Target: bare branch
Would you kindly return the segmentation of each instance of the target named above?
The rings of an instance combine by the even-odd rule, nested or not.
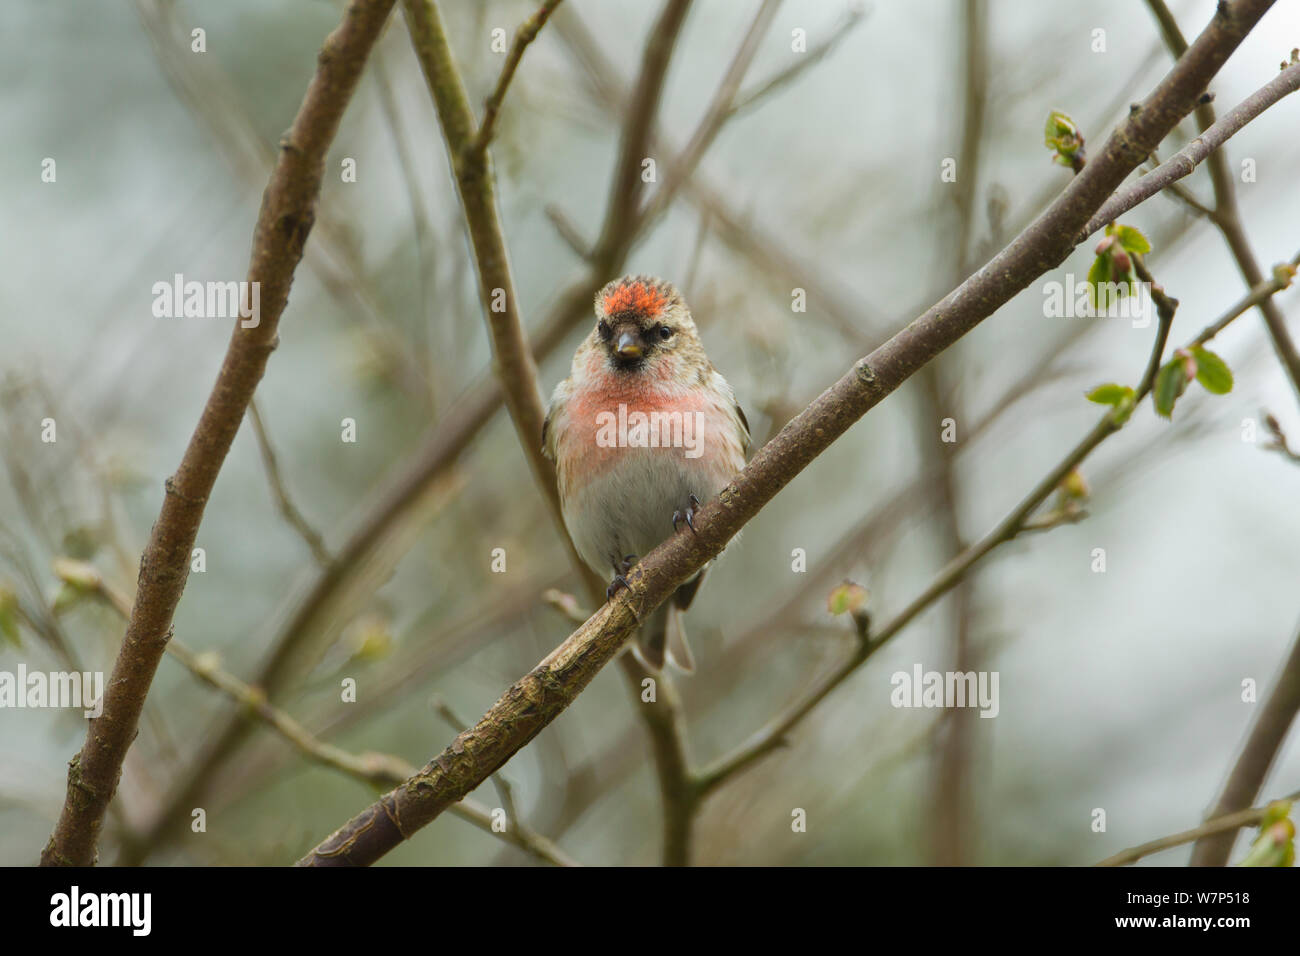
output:
[[[60,819],[41,858],[42,865],[89,865],[95,861],[99,827],[114,792],[156,669],[169,639],[172,619],[186,582],[193,546],[206,503],[278,336],[275,331],[287,302],[291,280],[314,221],[326,154],[370,52],[393,5],[393,0],[352,0],[341,25],[324,42],[316,72],[298,114],[281,145],[279,159],[264,196],[255,232],[248,279],[261,285],[260,323],[247,329],[237,322],[221,371],[175,475],[167,480],[163,505],[142,558],[137,596],[120,652],[106,690],[102,716],[90,722],[83,750],[70,761],[68,792]]]
[[[866,18],[866,11],[860,7],[853,7],[848,10],[838,23],[831,27],[826,38],[802,55],[791,65],[782,70],[750,91],[740,93],[729,106],[728,111],[731,116],[751,108],[767,97],[792,83],[807,70],[829,56],[840,43],[850,35],[855,27]]]

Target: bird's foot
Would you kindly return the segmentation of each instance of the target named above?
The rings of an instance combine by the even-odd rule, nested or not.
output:
[[[612,561],[614,576],[606,590],[607,600],[611,600],[618,590],[630,588],[626,575],[638,559],[636,555],[626,555],[620,560]]]
[[[680,531],[680,525],[684,522],[690,529],[693,533],[697,533],[693,520],[695,514],[700,505],[699,499],[693,493],[689,495],[690,505],[686,508],[675,511],[672,518],[674,532]]]

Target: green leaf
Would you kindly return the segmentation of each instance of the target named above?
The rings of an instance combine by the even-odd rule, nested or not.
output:
[[[1134,393],[1132,388],[1111,383],[1098,386],[1086,395],[1087,399],[1095,403],[1114,406],[1119,406],[1126,397],[1131,397]]]
[[[1052,110],[1049,114],[1045,128],[1045,145],[1052,148],[1058,148],[1062,141],[1067,141],[1077,134],[1077,127],[1067,114],[1057,110]]]
[[[1198,346],[1191,351],[1197,366],[1196,379],[1205,389],[1213,394],[1226,394],[1231,391],[1234,382],[1232,373],[1225,361],[1217,354]]]
[[[1073,120],[1061,111],[1052,111],[1049,115],[1045,126],[1044,141],[1047,147],[1055,151],[1054,161],[1069,168],[1075,164],[1075,155],[1084,146],[1084,140]]]
[[[1118,225],[1115,229],[1114,234],[1122,248],[1128,252],[1144,255],[1151,251],[1150,241],[1136,228],[1125,225]]]
[[[1177,400],[1185,389],[1187,381],[1185,366],[1181,359],[1175,358],[1160,368],[1153,390],[1153,398],[1157,414],[1171,420],[1172,411]]]
[[[1097,309],[1097,288],[1099,284],[1111,281],[1111,273],[1112,263],[1109,255],[1104,254],[1096,257],[1087,275],[1089,297],[1094,309]]]

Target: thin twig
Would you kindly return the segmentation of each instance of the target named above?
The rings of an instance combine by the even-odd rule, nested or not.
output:
[[[249,418],[254,431],[269,483],[279,511],[288,523],[297,531],[309,548],[319,566],[327,567],[332,560],[321,535],[314,529],[291,500],[279,469],[278,462],[260,413],[258,402],[254,397],[249,406]]]
[[[1228,113],[1211,127],[1190,142],[1153,171],[1141,177],[1130,186],[1112,196],[1091,218],[1077,236],[1077,241],[1081,243],[1098,230],[1178,180],[1187,176],[1204,160],[1250,122],[1286,96],[1300,88],[1300,63],[1287,68]]]
[[[514,76],[526,48],[535,38],[561,0],[544,0],[538,10],[517,29],[495,88],[486,101],[482,122],[472,142],[465,147],[472,153],[482,154],[486,151],[495,130],[496,121],[507,90]]]
[[[1259,824],[1269,810],[1268,805],[1217,816],[1196,827],[1129,848],[1104,859],[1094,865],[1101,867],[1111,867],[1128,865],[1153,854],[1211,836],[1220,835],[1233,836],[1240,828]],[[1300,790],[1280,799],[1291,801],[1300,799]]]
[[[792,64],[749,91],[740,93],[729,106],[728,113],[734,115],[751,108],[767,97],[792,83],[807,70],[829,56],[840,43],[848,37],[856,26],[866,18],[867,11],[860,7],[853,7],[846,11],[840,21],[830,27],[826,38],[803,54]]]

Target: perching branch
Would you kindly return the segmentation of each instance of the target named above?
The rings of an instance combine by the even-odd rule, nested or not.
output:
[[[374,862],[477,786],[565,709],[614,655],[644,617],[711,558],[788,483],[850,427],[925,364],[964,335],[1030,283],[1069,255],[1089,218],[1194,105],[1211,78],[1271,4],[1270,0],[1240,0],[1220,5],[1211,23],[1141,106],[1134,110],[1054,203],[980,271],[852,368],[764,446],[732,483],[698,512],[695,534],[677,534],[641,560],[628,577],[630,584],[525,676],[510,687],[475,726],[465,732],[415,776],[354,817],[299,862],[303,865],[362,865]]]
[[[341,25],[324,41],[316,72],[298,114],[281,145],[279,159],[265,194],[255,231],[248,280],[260,285],[261,316],[255,328],[236,324],[220,373],[176,473],[166,481],[164,502],[141,561],[138,592],[120,652],[107,685],[102,716],[90,722],[84,747],[71,761],[67,796],[60,818],[41,859],[42,865],[91,865],[95,860],[100,826],[119,779],[122,763],[134,738],[143,705],[168,640],[172,619],[186,582],[193,547],[206,502],[277,340],[276,329],[288,299],[291,280],[314,221],[326,154],[368,56],[393,5],[393,0],[352,0]]]

